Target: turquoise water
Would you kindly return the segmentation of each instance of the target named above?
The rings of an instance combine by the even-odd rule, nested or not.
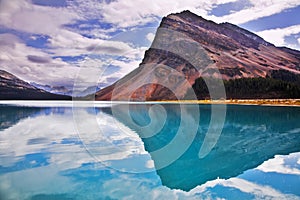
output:
[[[210,105],[112,105],[108,104],[97,108],[91,107],[56,107],[52,105],[40,107],[0,105],[0,199],[123,199],[300,199],[300,107],[250,106],[216,106],[212,109]]]

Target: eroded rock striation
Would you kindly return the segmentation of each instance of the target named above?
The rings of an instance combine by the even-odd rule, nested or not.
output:
[[[218,24],[212,21],[209,21],[188,11],[184,11],[176,14],[171,14],[163,18],[151,47],[145,53],[144,58],[139,67],[112,85],[97,92],[95,95],[95,100],[131,100],[135,101],[156,100],[169,100],[184,99],[187,92],[199,77],[208,77],[226,80],[245,78],[267,77],[270,72],[276,70],[285,70],[296,74],[300,74],[300,52],[284,47],[277,47],[251,32],[229,23],[224,23]]]

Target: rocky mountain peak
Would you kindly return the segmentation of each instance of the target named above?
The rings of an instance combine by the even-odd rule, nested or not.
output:
[[[139,101],[148,100],[168,100],[181,99],[185,96],[187,88],[194,84],[197,77],[204,77],[221,78],[225,80],[260,77],[266,77],[269,71],[276,70],[286,70],[292,73],[300,74],[300,64],[299,51],[283,48],[277,48],[272,44],[267,42],[262,38],[249,31],[229,23],[224,23],[218,24],[212,21],[207,20],[189,11],[184,11],[179,13],[169,15],[163,18],[158,29],[154,40],[151,46],[146,52],[143,60],[138,68],[118,81],[114,84],[97,92],[95,96],[96,100],[135,100]]]

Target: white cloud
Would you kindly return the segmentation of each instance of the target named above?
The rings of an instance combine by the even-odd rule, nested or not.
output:
[[[130,50],[130,48],[127,44],[120,42],[116,42],[87,38],[75,32],[67,30],[63,25],[70,24],[77,20],[84,19],[76,13],[80,7],[76,9],[48,7],[46,6],[40,6],[32,4],[27,1],[19,1],[13,0],[11,1],[1,1],[0,12],[0,24],[8,28],[29,33],[46,35],[50,37],[49,41],[52,48],[63,48],[63,51],[58,51],[62,56],[70,55],[74,56],[78,54],[87,53],[89,45],[93,45],[99,48],[101,44],[107,45],[101,48],[104,49],[113,48],[124,50]],[[70,53],[70,49],[74,49],[74,51]]]
[[[139,60],[134,60],[127,62],[117,60],[117,61],[112,62],[113,65],[121,67],[119,71],[109,75],[101,77],[104,79],[104,78],[106,79],[110,77],[122,77],[129,73],[139,66],[140,62]]]
[[[289,167],[291,166],[287,166],[286,161],[285,163],[286,160],[296,158],[294,159],[300,158],[300,153],[294,153],[287,156],[277,155],[276,155],[274,159],[269,159],[271,160],[266,161],[261,165],[258,167],[256,168],[259,170],[265,172],[274,172],[282,174],[289,174],[300,175],[300,169]],[[299,163],[299,160],[298,161]]]
[[[52,109],[50,114],[46,112],[40,116],[27,118],[22,120],[15,125],[7,129],[0,131],[0,135],[1,147],[0,145],[1,158],[0,165],[6,167],[12,166],[22,159],[27,155],[42,152],[48,152],[50,156],[49,160],[50,164],[56,164],[62,169],[71,169],[79,167],[83,164],[98,161],[104,163],[110,167],[119,169],[121,166],[114,166],[111,160],[121,160],[136,155],[143,156],[148,154],[145,151],[141,140],[136,133],[133,132],[128,128],[116,121],[110,116],[100,112],[96,115],[89,113],[85,109],[81,108],[71,109],[64,109],[64,115],[58,114]],[[84,145],[80,144],[75,144],[69,145],[61,143],[67,140],[77,140],[83,142]],[[141,163],[145,168],[144,170],[149,171],[146,164],[150,157],[149,155],[144,162],[141,158]],[[29,145],[30,141],[37,139],[43,138],[43,142]],[[127,170],[135,170],[130,168],[130,162]],[[118,146],[113,142],[118,141]],[[126,132],[119,131],[126,130]],[[125,142],[124,144],[119,142]]]
[[[82,91],[85,88],[95,86],[99,84],[108,86],[113,83],[118,79],[124,76],[132,71],[139,66],[145,51],[145,48],[137,48],[123,54],[124,59],[120,57],[116,58],[112,58],[105,60],[101,58],[97,59],[98,58],[93,58],[88,56],[80,61],[79,60],[76,64],[79,68],[76,78],[74,81],[74,91],[78,90]],[[120,68],[115,71],[109,71],[109,66],[115,66]]]
[[[267,41],[272,43],[276,45],[277,46],[289,46],[292,48],[297,48],[297,46],[299,50],[299,45],[298,47],[296,43],[294,46],[289,44],[285,42],[285,37],[289,36],[293,34],[297,34],[300,33],[300,25],[296,25],[292,26],[284,28],[280,28],[268,30],[257,32],[257,34],[267,40]],[[299,37],[298,42],[300,39]]]
[[[26,46],[20,39],[15,36],[11,34],[0,34],[0,47],[2,51],[0,58],[1,69],[3,69],[27,81],[33,81],[43,83],[56,83],[72,84],[74,78],[77,72],[77,68],[68,63],[58,59],[51,58],[48,53],[32,47]]]
[[[226,180],[224,179],[218,179],[205,183],[204,185],[198,186],[190,191],[189,193],[192,194],[207,193],[207,189],[211,188],[213,192],[213,188],[219,185],[222,186],[226,187],[230,190],[231,189],[237,189],[244,193],[247,193],[255,196],[255,199],[298,199],[297,197],[291,194],[285,194],[271,187],[266,185],[262,185],[251,182],[240,178],[231,178]]]
[[[225,16],[219,17],[208,17],[211,19],[217,22],[228,22],[236,24],[240,24],[244,23],[264,17],[273,15],[281,12],[284,10],[295,7],[300,5],[300,4],[299,0],[250,0],[251,4],[253,4],[253,6],[245,9]]]
[[[85,188],[77,188],[87,184],[88,180],[72,179],[60,172],[66,172],[71,174],[75,174],[82,169],[83,164],[95,163],[101,160],[105,165],[110,165],[109,168],[104,168],[103,165],[95,166],[97,171],[112,169],[129,169],[133,166],[140,165],[147,171],[154,166],[149,154],[145,151],[141,140],[136,133],[114,120],[114,118],[101,112],[96,115],[89,113],[84,109],[64,110],[64,114],[56,114],[54,109],[38,116],[30,117],[22,120],[10,128],[0,131],[0,138],[1,144],[0,148],[1,156],[0,165],[7,167],[12,166],[25,157],[25,155],[43,152],[47,152],[49,165],[25,169],[0,175],[0,191],[5,193],[7,199],[19,199],[24,196],[29,198],[31,195],[40,194],[53,194],[63,192],[69,194],[87,189]],[[216,186],[223,186],[225,191],[240,190],[241,194],[246,193],[254,196],[258,199],[297,199],[297,197],[290,194],[285,194],[269,186],[257,184],[240,178],[231,178],[227,180],[221,179],[210,181],[187,192],[180,190],[172,189],[162,186],[158,176],[155,172],[146,176],[123,173],[115,173],[103,182],[99,179],[99,184],[107,196],[118,199],[122,198],[133,199],[137,197],[147,199],[212,199],[211,192],[216,199],[219,194]],[[299,153],[295,153],[287,156],[277,156],[273,159],[266,161],[272,163],[267,165],[263,164],[264,168],[270,171],[281,172],[276,166],[280,168],[282,164],[282,160],[292,160],[299,163]],[[131,162],[123,163],[122,159],[130,158],[137,155],[140,156],[137,163],[132,164]],[[69,140],[77,141],[79,135],[85,146],[76,143],[68,144],[61,142]],[[30,144],[30,141],[43,137],[43,142]],[[84,168],[84,171],[89,170],[95,170],[91,168]],[[54,186],[49,187],[54,182],[58,183]],[[97,160],[89,155],[95,155]],[[114,162],[121,160],[122,164]],[[3,159],[6,155],[8,159]],[[85,150],[86,146],[89,153]],[[96,173],[99,174],[108,174],[106,173]],[[126,131],[120,132],[121,129]],[[99,198],[103,194],[99,194]]]
[[[150,186],[152,185],[154,180],[150,184],[148,179],[138,179],[126,176],[124,177],[118,177],[118,179],[112,179],[104,183],[103,188],[108,191],[108,195],[112,198],[120,199],[121,198],[130,199],[133,197],[137,197],[145,199],[218,199],[220,194],[214,191],[215,186],[223,186],[227,188],[226,190],[230,191],[234,189],[240,190],[242,194],[245,193],[252,195],[257,199],[299,199],[295,196],[290,194],[285,194],[268,186],[256,184],[239,178],[232,178],[227,180],[221,179],[210,181],[187,192],[180,190],[172,189],[162,186],[156,187]],[[143,187],[137,188],[137,185],[141,185],[141,183],[147,187]]]
[[[80,96],[81,92],[90,87],[96,87],[99,83],[99,78],[103,72],[105,68],[104,63],[101,59],[85,57],[85,58],[79,61],[78,60],[76,64],[78,67],[78,72],[75,78],[74,77],[73,94],[76,96],[77,91]]]
[[[151,42],[154,40],[155,34],[151,33],[148,33],[146,36],[147,39]]]
[[[90,86],[94,86],[100,83],[105,84],[107,86],[114,83],[115,81],[121,77],[122,77],[129,73],[139,66],[140,62],[139,60],[132,60],[128,62],[117,60],[110,63],[112,65],[120,67],[120,69],[114,72],[108,73],[102,73],[106,71],[105,68],[107,67],[104,67],[102,71],[95,76],[94,80],[95,80],[93,83],[91,82]],[[79,71],[84,73],[84,71],[85,71],[89,73],[88,70],[89,69],[82,69]]]
[[[49,35],[52,35],[59,32],[63,25],[73,22],[75,20],[80,18],[76,13],[66,8],[59,8],[35,5],[30,3],[29,1],[24,1],[12,0],[10,1],[1,1],[0,6],[0,24],[6,27],[13,29],[30,33]]]
[[[105,69],[105,63],[111,63],[109,60],[104,61],[99,55],[118,56],[126,56],[127,62],[115,61],[111,64],[114,64],[121,67],[119,71],[109,75],[117,78],[123,76],[137,67],[143,56],[145,48],[134,48],[126,43],[119,41],[109,41],[98,39],[90,39],[69,31],[61,31],[62,34],[54,38],[50,38],[49,41],[51,48],[43,51],[26,45],[18,38],[11,34],[0,34],[0,47],[3,52],[0,56],[0,60],[1,68],[13,74],[26,81],[54,85],[61,84],[70,87],[75,81],[77,89],[85,89],[84,86],[95,86],[102,73]],[[77,61],[69,62],[64,61],[59,58],[51,58],[54,56],[82,56],[83,54],[85,58]],[[100,58],[89,58],[93,55]]]
[[[284,194],[279,191],[275,190],[275,189],[268,186],[261,185],[257,184],[238,178],[232,178],[225,181],[221,182],[221,186],[222,185],[226,187],[230,187],[238,189],[243,192],[246,193],[248,193],[253,195],[258,199],[295,199],[296,197],[292,195],[290,195]]]
[[[85,85],[89,85],[94,82],[95,76],[100,76],[102,71],[103,63],[100,59],[93,59],[92,63],[88,57],[82,60],[69,62],[64,61],[59,58],[54,59],[53,56],[79,56],[91,54],[108,55],[115,55],[119,56],[128,54],[127,57],[132,58],[131,52],[136,50],[125,42],[99,39],[95,38],[89,38],[67,29],[63,26],[85,17],[79,15],[75,8],[70,9],[69,7],[59,8],[34,5],[27,1],[1,1],[0,11],[0,24],[5,27],[32,34],[41,34],[49,37],[47,42],[48,47],[43,50],[28,46],[18,38],[11,34],[4,34],[0,35],[0,47],[3,52],[0,57],[1,68],[18,76],[28,82],[37,82],[42,84],[59,85],[64,85],[70,88],[75,80],[77,84],[81,82],[81,89]],[[31,39],[37,39],[36,36],[31,36]],[[82,67],[86,69],[78,71]],[[126,75],[120,72],[120,75]],[[90,73],[83,73],[83,71],[88,72]],[[101,37],[105,37],[102,33]],[[89,65],[87,70],[87,63]]]
[[[151,22],[160,21],[161,17],[165,16],[172,13],[180,12],[187,9],[197,14],[215,21],[218,22],[222,22],[226,21],[237,24],[241,24],[247,22],[263,17],[269,16],[281,12],[286,9],[292,8],[300,5],[299,0],[258,0],[260,1],[251,0],[252,7],[249,7],[243,10],[232,13],[221,17],[209,16],[208,13],[213,7],[217,7],[219,5],[231,2],[235,2],[238,0],[232,0],[196,1],[192,0],[180,1],[159,0],[149,1],[138,0],[134,1],[117,0],[109,3],[96,3],[92,1],[86,2],[84,7],[80,9],[82,16],[87,15],[91,15],[90,13],[86,14],[82,11],[87,10],[87,5],[95,5],[93,9],[94,17],[102,15],[104,21],[113,24],[117,27],[124,28],[142,25]]]
[[[103,16],[104,21],[115,24],[119,27],[129,27],[138,25],[142,25],[147,23],[159,20],[162,17],[175,12],[180,12],[187,9],[201,15],[206,15],[208,10],[209,10],[216,4],[222,4],[230,2],[234,2],[237,0],[224,0],[216,1],[218,0],[210,1],[196,1],[192,0],[180,1],[159,0],[149,1],[137,0],[133,1],[117,0],[103,6],[102,10]]]
[[[31,195],[42,194],[47,194],[52,195],[50,194],[65,193],[70,193],[74,187],[71,180],[67,177],[59,174],[60,172],[58,167],[54,165],[50,166],[45,166],[37,168],[33,168],[6,174],[4,175],[0,175],[0,187],[1,197],[4,199],[16,200],[21,199],[30,199]]]
[[[47,47],[43,50],[28,46],[18,38],[12,36],[13,42],[2,40],[1,49],[3,53],[0,56],[1,68],[13,73],[22,78],[28,81],[33,81],[45,84],[52,84],[56,83],[70,86],[76,75],[83,62],[89,62],[92,60],[84,59],[77,62],[64,61],[58,58],[54,59],[50,57],[57,56],[80,56],[90,54],[104,54],[116,56],[125,56],[131,61],[123,62],[115,61],[121,67],[120,71],[103,78],[114,78],[123,76],[138,66],[143,56],[144,49],[134,47],[134,45],[120,41],[114,41],[109,34],[116,31],[120,31],[151,22],[159,22],[162,16],[187,9],[209,19],[220,21],[228,21],[232,23],[241,23],[277,13],[281,12],[285,9],[294,7],[300,5],[299,0],[282,1],[278,0],[250,1],[255,6],[222,17],[208,16],[208,12],[214,7],[221,4],[232,2],[236,2],[238,0],[228,0],[198,1],[193,0],[179,1],[160,0],[148,1],[138,0],[132,1],[120,0],[112,1],[108,3],[102,1],[92,0],[86,1],[82,0],[68,1],[68,6],[62,7],[41,6],[33,4],[28,0],[21,1],[15,0],[9,1],[0,1],[0,25],[4,27],[28,34],[31,39],[37,39],[37,34],[48,36]],[[272,30],[258,33],[277,45],[288,45],[284,43],[284,36],[290,35],[294,33],[299,33],[299,25],[285,29]],[[95,59],[89,70],[95,74],[102,71],[101,67],[103,60]],[[144,37],[152,42],[154,35],[151,33],[145,33]],[[112,23],[112,27],[102,28],[103,22]],[[89,20],[98,20],[99,24],[90,24]],[[65,25],[75,24],[74,27],[66,27]],[[142,52],[137,56],[134,52]],[[76,24],[79,19],[82,24]],[[87,80],[82,78],[82,82]],[[95,62],[99,62],[98,66]],[[87,74],[82,77],[87,77]]]
[[[54,54],[60,56],[76,56],[84,54],[93,53],[116,55],[123,54],[134,49],[126,43],[119,41],[107,40],[97,39],[93,39],[85,37],[77,33],[66,30],[62,30],[51,37],[48,41],[51,48],[49,51]]]

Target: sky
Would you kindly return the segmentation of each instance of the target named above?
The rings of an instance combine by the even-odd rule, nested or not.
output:
[[[157,28],[162,18],[169,14],[189,10],[200,16],[218,23],[229,22],[240,26],[256,33],[267,41],[279,46],[285,46],[300,50],[300,0],[214,0],[210,1],[200,0],[154,0],[150,1],[142,0],[10,0],[0,0],[0,68],[9,72],[28,82],[32,82],[54,86],[64,86],[70,89],[83,90],[92,86],[104,87],[111,84],[131,71],[137,68],[143,57],[145,52],[150,46]]]

